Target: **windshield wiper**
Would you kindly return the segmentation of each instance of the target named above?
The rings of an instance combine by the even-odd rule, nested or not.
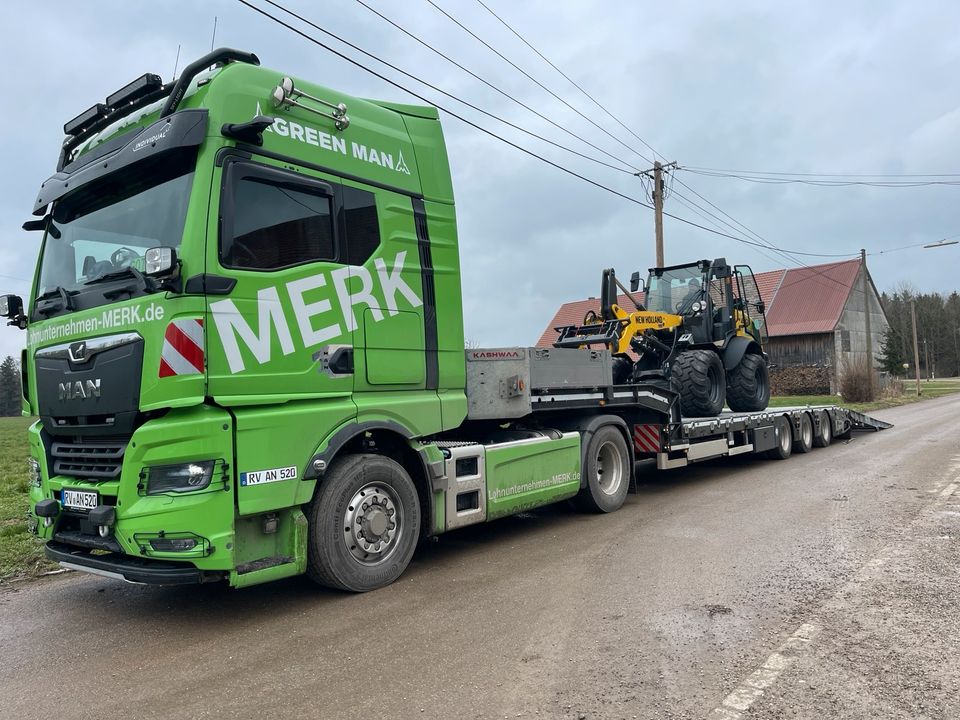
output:
[[[35,305],[35,311],[39,314],[46,316],[63,309],[70,311],[74,310],[72,299],[73,294],[68,291],[61,286],[59,286],[36,297]]]
[[[131,266],[128,266],[117,271],[106,273],[98,277],[84,283],[85,286],[114,280],[127,276],[131,276],[136,280],[139,287],[144,293],[151,293],[156,292],[156,287],[152,280],[146,277],[142,272]],[[104,296],[110,298],[115,297],[121,294],[128,293],[133,289],[129,284],[128,285],[105,292]]]

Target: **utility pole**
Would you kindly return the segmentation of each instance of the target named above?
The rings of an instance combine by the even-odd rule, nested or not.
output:
[[[652,200],[654,205],[655,217],[656,263],[656,268],[665,266],[664,255],[663,226],[663,210],[665,195],[664,172],[678,166],[675,161],[663,165],[660,161],[655,161],[652,169],[635,173],[636,177],[643,175],[653,179]]]
[[[663,220],[663,166],[659,161],[655,161],[654,166],[654,186],[653,195],[655,211],[656,258],[656,267],[664,267]]]
[[[960,377],[960,326],[955,329],[955,354],[957,365],[957,376]]]
[[[874,369],[871,324],[871,309],[870,296],[868,292],[868,284],[866,260],[866,250],[861,248],[861,256],[862,288],[864,303],[866,340],[866,352],[870,394],[872,398],[874,384],[873,379]]]
[[[930,381],[931,377],[931,373],[929,355],[928,343],[926,337],[923,340],[925,359],[925,372],[926,380]]]
[[[913,337],[914,361],[916,381],[916,392],[918,397],[922,395],[921,388],[919,360],[919,351],[917,333],[916,311],[915,304],[915,300],[911,299],[912,333]]]

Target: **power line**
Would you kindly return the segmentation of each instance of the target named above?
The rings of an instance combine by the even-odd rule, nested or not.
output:
[[[629,168],[634,170],[638,169],[617,156],[601,148],[511,95],[490,81],[471,70],[425,41],[413,33],[362,0],[355,0],[363,7],[448,62],[509,100],[530,112],[551,125],[597,151]],[[281,6],[267,0],[272,4],[324,33],[334,37],[331,33]],[[342,42],[358,49],[340,38],[336,38]],[[429,86],[427,83],[415,78],[419,82]],[[483,112],[488,115],[492,114]]]
[[[434,0],[426,0],[430,5],[490,50],[516,70],[522,74],[564,105],[616,142],[635,154],[646,162],[651,164],[654,162],[626,143],[590,118],[532,76],[492,46],[434,2]]]
[[[249,8],[342,59],[421,101],[439,109],[456,119],[526,154],[589,184],[636,204],[652,210],[652,206],[569,169],[522,146],[440,105],[394,80],[372,69],[293,26],[246,0],[236,0],[241,4]],[[272,5],[277,6],[292,16],[302,19],[294,13],[278,5],[272,0],[264,0]],[[308,20],[302,20],[312,25]]]
[[[286,22],[280,18],[255,5],[248,0],[236,0],[245,6],[342,59],[419,100],[435,107],[465,124],[569,175],[630,202],[652,210],[651,205],[576,172],[536,153],[440,105],[394,80],[378,72]],[[668,217],[719,236],[758,247],[768,246],[710,228],[682,217],[669,213],[663,213]],[[315,28],[314,24],[271,0],[265,1]],[[371,55],[375,59],[382,62],[378,57]]]
[[[663,157],[652,146],[614,115],[588,92],[545,56],[523,36],[494,11],[482,0],[476,0],[480,5],[529,48],[601,110],[646,147],[657,157]]]
[[[307,24],[339,42],[413,80],[459,103],[510,127],[577,156],[611,169],[628,174],[632,174],[629,170],[612,165],[545,137],[509,121],[434,85],[391,63],[382,59],[340,36],[317,25],[308,19],[282,6],[272,0],[263,0],[271,5]],[[573,137],[589,145],[591,144],[574,134],[570,133]],[[620,161],[616,156],[610,155],[614,159]],[[569,133],[564,127],[557,126]],[[631,167],[625,163],[626,167]]]
[[[782,176],[795,177],[826,177],[849,178],[890,178],[913,177],[917,178],[940,177],[960,177],[958,173],[895,173],[885,174],[841,173],[811,173],[743,170],[722,169],[698,166],[684,166],[690,170],[696,170],[708,172],[736,174],[742,175]]]
[[[909,188],[935,186],[945,186],[960,185],[960,180],[919,180],[909,181],[905,180],[889,181],[845,180],[822,180],[795,178],[751,176],[743,174],[710,172],[693,169],[687,166],[680,168],[695,174],[711,177],[737,179],[742,181],[760,184],[771,184],[775,185],[796,184],[825,187],[840,187],[859,186],[885,188]]]

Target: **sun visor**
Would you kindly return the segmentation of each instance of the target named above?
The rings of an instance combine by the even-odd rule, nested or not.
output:
[[[96,162],[85,163],[79,162],[80,167],[59,172],[42,184],[34,205],[33,215],[40,216],[44,214],[48,205],[83,186],[118,170],[178,149],[198,146],[205,140],[208,122],[208,111],[204,109],[190,109],[177,112],[149,126],[133,132],[121,147],[98,158]]]

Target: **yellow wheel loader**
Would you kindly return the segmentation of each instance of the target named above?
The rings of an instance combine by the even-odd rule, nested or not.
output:
[[[582,325],[558,327],[559,336],[554,346],[567,348],[604,345],[613,353],[614,381],[618,384],[661,380],[679,394],[682,414],[688,417],[718,416],[726,403],[733,411],[758,411],[766,408],[770,392],[767,357],[763,349],[766,340],[764,306],[749,265],[729,266],[724,258],[681,265],[650,269],[641,300],[639,272],[633,274],[629,291],[619,283],[613,269],[604,269],[599,312],[588,312]],[[618,305],[618,288],[626,295],[633,306],[631,310]]]

